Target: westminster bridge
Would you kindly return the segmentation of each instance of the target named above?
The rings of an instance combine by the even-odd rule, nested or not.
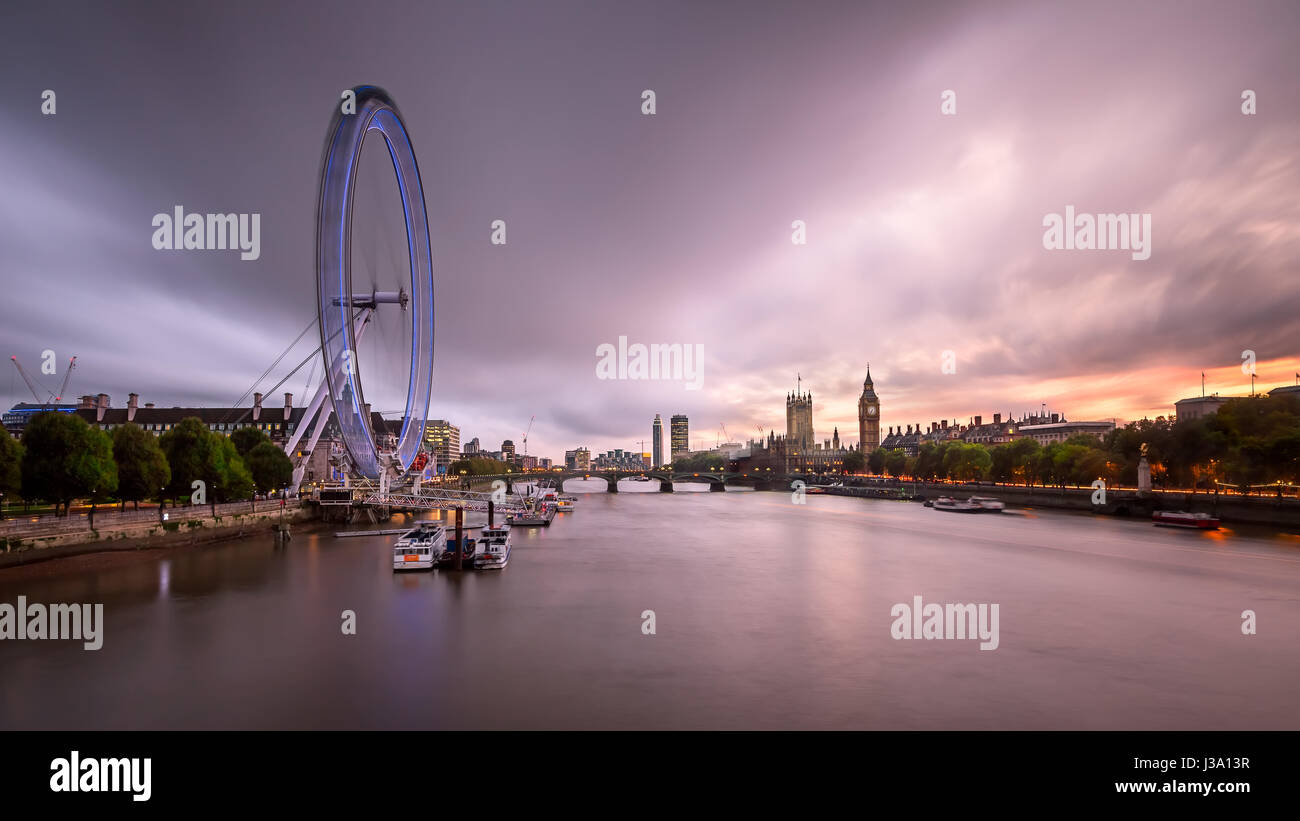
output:
[[[660,481],[659,492],[672,493],[674,483],[707,483],[711,492],[724,492],[727,485],[752,487],[756,490],[778,490],[789,489],[795,481],[802,481],[809,487],[830,481],[843,481],[846,477],[812,473],[780,473],[769,470],[744,472],[715,469],[702,471],[676,471],[664,469],[636,470],[595,470],[558,469],[547,471],[526,471],[497,474],[465,475],[460,478],[460,486],[469,490],[489,486],[496,481],[505,481],[507,493],[513,493],[513,484],[546,482],[562,489],[564,482],[570,479],[605,479],[608,493],[618,493],[618,481],[625,479],[637,480],[641,478]]]

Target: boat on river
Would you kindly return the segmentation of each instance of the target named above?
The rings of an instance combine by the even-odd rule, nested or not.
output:
[[[437,567],[445,569],[455,568],[456,564],[457,550],[464,550],[461,559],[461,569],[471,569],[475,567],[477,546],[477,540],[466,533],[462,533],[461,544],[454,536],[446,539],[445,547],[437,562]]]
[[[933,509],[951,512],[968,513],[979,513],[984,510],[977,504],[967,500],[965,501],[946,496],[942,496],[934,500],[931,506]]]
[[[1208,530],[1217,530],[1221,523],[1218,518],[1206,513],[1192,513],[1184,511],[1166,511],[1156,510],[1152,516],[1153,524],[1157,526],[1177,527]]]
[[[528,526],[549,526],[556,514],[557,508],[555,502],[543,502],[529,501],[524,512],[507,517],[507,522],[511,527]]]
[[[474,566],[478,569],[502,569],[507,565],[511,549],[510,534],[510,528],[506,526],[486,527],[482,530],[478,545],[478,550]]]
[[[447,538],[445,528],[436,522],[424,521],[404,533],[394,542],[393,553],[393,571],[420,570],[431,570],[445,551]]]

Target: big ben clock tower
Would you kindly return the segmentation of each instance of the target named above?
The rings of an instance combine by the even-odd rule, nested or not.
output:
[[[862,394],[859,400],[858,410],[859,426],[859,447],[864,454],[869,453],[880,446],[879,400],[875,392],[868,365],[867,373]]]

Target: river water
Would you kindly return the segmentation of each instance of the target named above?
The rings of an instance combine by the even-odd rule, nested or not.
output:
[[[74,641],[0,641],[0,728],[544,728],[1237,729],[1300,728],[1300,537],[1274,531],[1204,533],[1154,528],[1147,522],[1041,510],[974,516],[935,511],[914,503],[809,495],[801,506],[785,493],[742,491],[656,493],[656,485],[622,482],[620,494],[589,493],[549,528],[517,529],[509,565],[503,572],[392,573],[389,536],[336,539],[332,530],[298,534],[285,548],[266,537],[158,552],[90,567],[76,559],[0,572],[0,602],[103,602],[104,648],[90,652]],[[979,640],[893,639],[891,609],[920,595],[925,603],[998,604],[998,648],[981,651]],[[603,491],[603,480],[570,480],[567,492]],[[1257,634],[1242,635],[1244,610],[1256,612]],[[356,614],[356,636],[340,630],[345,609]],[[644,611],[654,611],[654,634],[646,634]]]

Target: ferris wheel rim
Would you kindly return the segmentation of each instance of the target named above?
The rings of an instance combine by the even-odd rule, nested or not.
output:
[[[344,113],[345,105],[336,106],[323,153],[317,209],[317,301],[322,356],[330,403],[346,449],[355,469],[364,476],[375,480],[386,468],[374,433],[363,413],[365,395],[357,356],[359,332],[378,307],[377,293],[367,302],[356,300],[352,274],[352,215],[359,161],[367,134],[378,130],[391,157],[401,197],[408,244],[410,286],[399,291],[403,306],[410,302],[411,358],[403,423],[394,456],[401,473],[409,472],[421,446],[431,393],[433,358],[433,304],[432,253],[421,177],[406,125],[390,95],[375,86],[359,86],[351,90],[355,102],[352,112]]]

